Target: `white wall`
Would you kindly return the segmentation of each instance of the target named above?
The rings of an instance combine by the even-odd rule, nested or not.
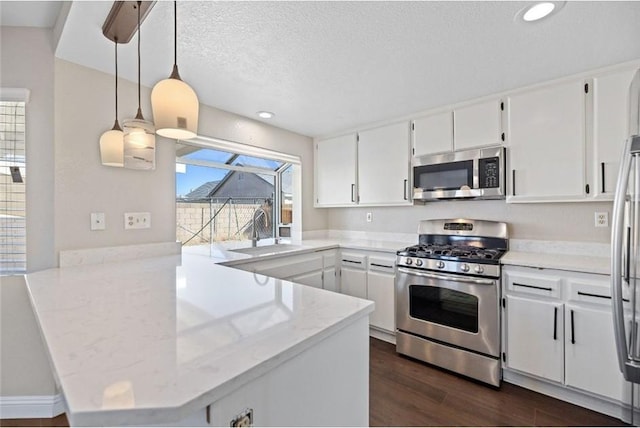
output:
[[[55,266],[57,261],[54,255],[54,220],[52,215],[54,204],[54,156],[54,78],[52,42],[51,30],[19,27],[0,27],[0,86],[26,88],[31,91],[30,100],[26,107],[27,137],[26,151],[28,172],[26,180],[27,204],[27,269],[33,271]]]
[[[468,218],[508,222],[510,237],[518,239],[580,241],[610,243],[611,228],[594,228],[594,212],[599,211],[607,211],[611,217],[612,202],[518,204],[507,204],[503,201],[479,201],[449,201],[435,202],[409,207],[361,208],[336,208],[328,210],[328,229],[379,232],[416,233],[419,220],[427,219],[448,218]],[[374,220],[370,223],[366,222],[366,212],[371,212]]]
[[[128,170],[100,165],[99,140],[101,134],[113,126],[114,116],[114,80],[113,76],[65,61],[55,59],[55,243],[56,257],[60,250],[66,250],[159,242],[175,241],[175,152],[173,142],[158,136],[156,140],[156,169],[152,171]],[[119,118],[121,126],[125,118],[134,118],[137,108],[137,85],[120,78],[119,85]],[[151,212],[151,229],[124,230],[124,212]],[[90,231],[90,216],[91,212],[105,212],[106,231]],[[146,119],[151,120],[150,93],[149,88],[142,88],[142,110]]]
[[[0,27],[0,86],[26,88],[31,91],[30,101],[26,106],[27,138],[26,151],[28,172],[26,180],[27,202],[27,269],[33,271],[55,266],[57,262],[54,251],[54,112],[54,60],[50,30],[32,28]],[[31,309],[23,277],[0,277],[0,396],[52,395],[55,391],[55,385],[34,315]]]
[[[62,250],[168,241],[175,240],[175,146],[171,140],[156,137],[156,171],[136,171],[102,166],[100,162],[98,142],[101,133],[111,127],[113,122],[113,76],[56,58],[55,65],[56,181],[55,185],[56,239],[56,252]],[[238,142],[300,156],[302,161],[303,211],[303,230],[324,229],[326,224],[326,213],[313,208],[313,154],[311,138],[277,128],[243,117],[203,105],[200,110],[199,127],[200,135]],[[136,84],[119,79],[119,117],[121,125],[124,118],[135,116],[137,105]],[[151,229],[124,231],[123,214],[130,211],[146,211],[151,213]],[[90,212],[105,212],[107,231],[89,231]],[[145,118],[152,120],[149,97],[150,89],[142,87],[142,108]]]
[[[260,122],[211,107],[201,105],[199,124],[199,134],[264,148],[294,155],[300,156],[302,167],[302,231],[308,231],[326,229],[326,211],[313,208],[313,143],[311,138],[275,127],[267,126]]]

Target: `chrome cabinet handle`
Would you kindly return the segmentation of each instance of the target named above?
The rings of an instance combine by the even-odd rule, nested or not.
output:
[[[449,281],[467,283],[477,284],[482,285],[494,285],[496,281],[492,280],[478,279],[462,277],[434,274],[422,272],[413,271],[401,268],[398,268],[398,272],[410,275],[424,277],[434,279]]]

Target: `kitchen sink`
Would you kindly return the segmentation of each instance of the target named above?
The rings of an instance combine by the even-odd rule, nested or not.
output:
[[[230,250],[230,251],[244,254],[253,255],[275,254],[278,253],[299,250],[305,248],[305,246],[292,244],[274,244],[262,246],[243,248]]]

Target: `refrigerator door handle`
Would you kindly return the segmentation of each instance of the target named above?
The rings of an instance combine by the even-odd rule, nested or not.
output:
[[[634,262],[631,258],[636,250],[630,246],[630,239],[627,239],[627,254],[623,254],[623,248],[625,241],[625,201],[633,157],[637,156],[640,145],[640,136],[633,136],[627,139],[620,164],[620,169],[615,192],[612,218],[611,281],[612,309],[613,314],[614,334],[620,370],[628,381],[640,382],[640,365],[631,359],[630,352],[626,339],[622,292],[623,277],[625,281],[629,275],[627,266]],[[623,260],[626,260],[625,270],[623,273]],[[637,193],[640,189],[633,189]]]

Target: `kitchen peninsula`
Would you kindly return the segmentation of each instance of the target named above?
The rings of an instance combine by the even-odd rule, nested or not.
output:
[[[233,420],[249,414],[254,425],[319,425],[368,426],[369,314],[373,309],[372,302],[214,264],[208,257],[187,254],[121,262],[58,268],[27,274],[30,297],[49,355],[56,380],[65,400],[70,425],[201,425],[228,426]]]

